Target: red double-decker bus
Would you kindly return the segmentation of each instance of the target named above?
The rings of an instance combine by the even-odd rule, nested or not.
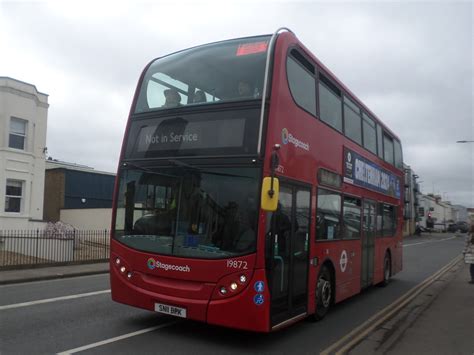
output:
[[[402,152],[399,139],[287,29],[281,29],[272,35],[242,38],[194,47],[153,60],[145,69],[138,84],[124,138],[115,188],[111,243],[111,288],[114,301],[162,313],[228,327],[264,332],[273,331],[306,317],[322,319],[331,306],[374,284],[386,284],[402,267]]]

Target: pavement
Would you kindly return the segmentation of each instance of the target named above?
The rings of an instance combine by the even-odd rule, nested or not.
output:
[[[416,297],[415,301],[405,307],[395,319],[391,319],[392,325],[385,325],[384,335],[375,340],[377,332],[349,351],[352,354],[367,353],[401,354],[474,354],[474,284],[469,284],[469,265],[461,261],[422,294]],[[109,273],[109,263],[96,263],[65,266],[0,271],[0,285],[99,274]],[[422,240],[424,237],[408,237],[407,240]]]
[[[444,355],[459,354],[474,355],[474,284],[469,283],[470,277],[469,266],[461,260],[448,271],[439,277],[427,288],[414,299],[403,307],[399,312],[386,320],[347,352],[352,355],[379,354],[402,355],[417,354],[435,354]]]
[[[417,314],[412,322],[408,321],[408,326],[398,338],[384,353],[391,354],[474,354],[474,284],[469,284],[470,276],[469,265],[461,262],[443,287],[437,293],[432,293],[433,301],[428,303],[428,307]]]
[[[108,273],[109,271],[109,262],[105,263],[81,264],[62,266],[57,266],[38,268],[7,270],[0,271],[0,285],[37,281],[83,276]]]

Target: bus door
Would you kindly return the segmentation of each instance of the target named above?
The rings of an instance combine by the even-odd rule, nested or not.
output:
[[[374,266],[375,246],[376,208],[376,203],[372,201],[364,200],[363,217],[363,229],[361,245],[361,288],[365,288],[373,283]]]
[[[280,187],[278,210],[271,215],[271,231],[269,240],[271,251],[270,281],[271,293],[271,326],[279,324],[293,317],[303,314],[307,311],[307,281],[308,273],[310,213],[310,188],[281,182]]]

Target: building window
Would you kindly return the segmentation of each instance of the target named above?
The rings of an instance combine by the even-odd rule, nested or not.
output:
[[[342,132],[342,112],[341,95],[341,91],[324,76],[321,73],[319,76],[320,81],[319,84],[319,97],[320,115],[320,119],[339,131]]]
[[[10,148],[25,150],[26,135],[27,129],[27,121],[21,119],[15,118],[11,118],[10,124],[9,145]]]
[[[6,185],[5,209],[5,212],[14,212],[18,213],[21,212],[22,203],[23,195],[23,182],[21,181],[8,179]]]
[[[340,239],[341,220],[341,197],[338,193],[328,190],[322,189],[318,189],[317,216],[316,236],[318,240],[327,240]]]
[[[297,61],[290,55],[287,59],[287,73],[290,90],[294,100],[297,104],[299,106],[313,115],[316,115],[316,104],[315,83],[315,79],[311,73],[305,68],[311,69],[314,75],[314,66],[313,68],[309,62],[304,66],[299,63],[306,58],[297,58],[301,60]],[[292,54],[297,53],[296,51],[292,51]]]

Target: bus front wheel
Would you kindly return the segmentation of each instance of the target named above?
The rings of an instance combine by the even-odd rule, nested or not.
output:
[[[333,286],[333,282],[330,270],[327,266],[323,266],[319,274],[317,283],[316,288],[316,311],[314,315],[314,320],[320,320],[324,318],[328,312],[333,300],[334,294]]]

